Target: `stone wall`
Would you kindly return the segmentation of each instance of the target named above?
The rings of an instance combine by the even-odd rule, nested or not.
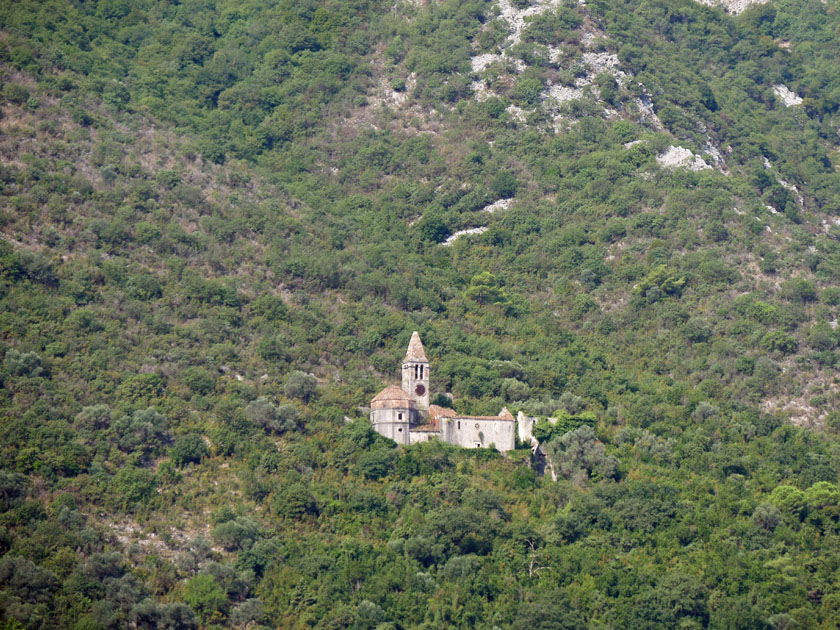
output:
[[[425,442],[433,439],[437,439],[440,437],[440,433],[437,431],[410,431],[410,444]]]
[[[371,415],[371,420],[374,429],[380,434],[402,445],[408,445],[410,442],[410,428],[412,417],[416,412],[408,408],[390,408],[372,410]]]
[[[515,448],[515,422],[510,420],[485,418],[466,417],[442,418],[441,439],[446,442],[466,448],[486,448],[492,445],[501,452],[506,452]]]
[[[533,435],[533,428],[537,418],[527,416],[520,410],[517,415],[518,435],[520,442],[534,446],[536,445],[536,441]]]

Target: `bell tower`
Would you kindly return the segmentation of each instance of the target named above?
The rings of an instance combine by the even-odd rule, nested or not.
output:
[[[430,403],[429,392],[429,363],[424,351],[418,332],[413,331],[402,366],[402,389],[414,398],[418,409],[424,412],[428,412]]]

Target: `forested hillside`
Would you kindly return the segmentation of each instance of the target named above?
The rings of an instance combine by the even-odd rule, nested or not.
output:
[[[836,0],[771,0],[735,15],[688,0],[452,0],[18,1],[0,7],[0,629],[421,628],[648,628],[783,629],[840,627],[840,401],[838,309],[840,305],[840,17]],[[420,330],[431,364],[433,396],[450,392],[460,413],[496,414],[501,407],[562,421],[537,427],[559,477],[539,476],[526,445],[508,454],[431,443],[400,448],[371,431],[366,406],[372,395],[394,380],[411,331]]]

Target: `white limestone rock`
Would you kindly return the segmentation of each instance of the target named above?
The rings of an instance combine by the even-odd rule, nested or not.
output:
[[[487,231],[489,227],[483,226],[485,227],[479,227],[462,230],[456,232],[449,236],[446,240],[441,243],[444,246],[449,246],[453,245],[456,240],[460,237],[466,235],[481,234]]]
[[[514,200],[509,198],[507,199],[500,199],[486,206],[481,211],[486,212],[491,214],[497,211],[502,210],[508,209]]]
[[[794,92],[792,91],[786,86],[782,84],[773,85],[773,90],[775,94],[782,102],[787,107],[795,106],[803,103],[803,99]]]
[[[712,168],[700,156],[696,155],[690,150],[680,146],[675,146],[671,145],[665,152],[657,156],[657,160],[663,167],[670,168],[685,168],[692,171],[698,171]]]

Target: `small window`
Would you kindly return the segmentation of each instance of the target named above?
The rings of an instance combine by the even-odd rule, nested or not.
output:
[[[404,430],[401,428],[402,427],[398,428],[398,432],[402,432]]]
[[[459,431],[461,427],[461,425],[460,420],[459,422],[458,420],[457,427]]]
[[[403,415],[402,413],[398,413],[398,419],[401,420],[403,419]],[[401,428],[400,430],[402,430]]]

